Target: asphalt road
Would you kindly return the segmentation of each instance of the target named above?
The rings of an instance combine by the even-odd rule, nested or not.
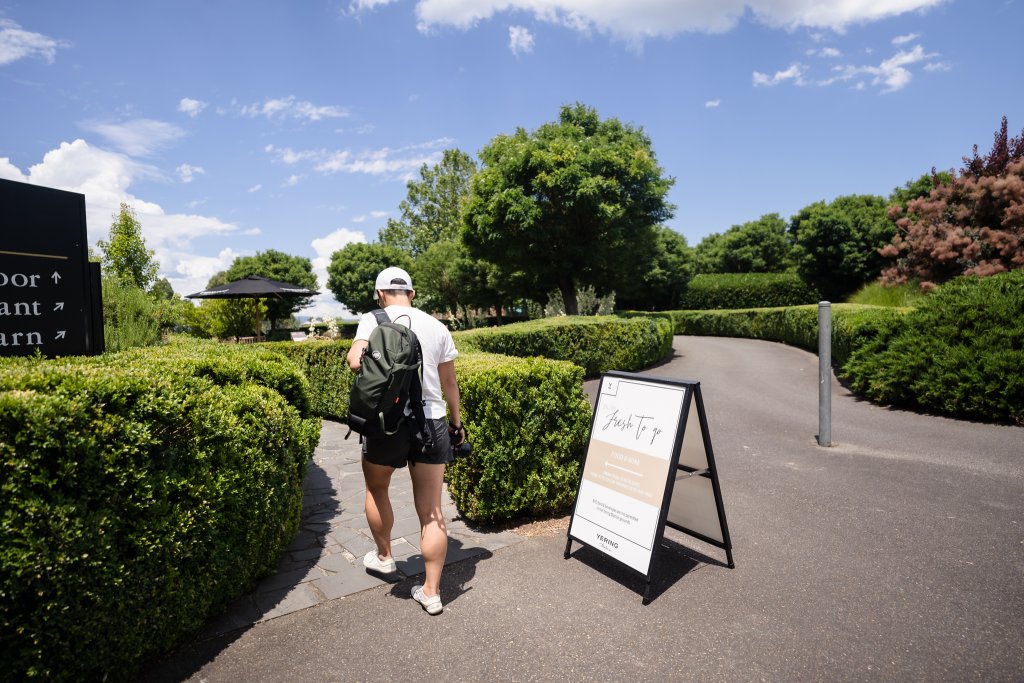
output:
[[[881,408],[858,400],[833,382],[833,448],[817,447],[817,357],[781,344],[740,339],[677,337],[675,358],[645,374],[700,380],[734,548],[735,570],[724,567],[724,553],[669,529],[659,561],[651,605],[641,606],[642,579],[599,553],[574,543],[573,558],[564,561],[565,531],[539,537],[448,567],[443,581],[444,614],[431,618],[407,597],[411,581],[371,590],[273,620],[228,636],[191,645],[152,668],[144,680],[271,681],[489,680],[494,681],[600,680],[853,681],[1022,681],[1024,671],[1024,428],[972,423]]]

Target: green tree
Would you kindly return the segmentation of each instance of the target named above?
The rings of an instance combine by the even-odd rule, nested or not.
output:
[[[399,205],[401,219],[389,219],[386,226],[379,233],[380,243],[400,249],[415,257],[426,252],[434,244],[444,241],[457,241],[461,230],[462,206],[469,193],[470,179],[476,171],[476,164],[469,155],[457,149],[444,150],[442,160],[434,166],[423,165],[419,170],[420,180],[407,182],[407,196]]]
[[[922,175],[918,179],[906,182],[903,186],[895,188],[890,195],[888,200],[890,206],[898,206],[903,210],[913,199],[926,198],[930,195],[931,191],[940,185],[948,185],[954,180],[951,173],[945,171],[936,173],[934,167],[932,172]]]
[[[450,312],[453,317],[459,316],[459,307],[467,304],[469,296],[463,275],[464,269],[462,261],[469,259],[464,246],[458,241],[445,240],[433,244],[416,258],[411,271],[417,290],[417,300],[420,307],[430,312]]]
[[[471,180],[471,192],[464,215],[463,240],[473,255],[499,265],[505,273],[528,273],[538,291],[560,290],[569,314],[577,314],[577,286],[590,285],[605,293],[631,281],[649,264],[654,250],[655,227],[672,216],[673,207],[665,201],[674,179],[665,176],[655,157],[649,137],[641,130],[612,119],[601,120],[595,109],[579,104],[562,107],[558,121],[528,132],[521,128],[512,135],[498,135],[480,153],[482,168]]]
[[[407,253],[394,247],[377,243],[350,243],[340,250],[334,252],[327,269],[328,275],[327,287],[339,302],[356,314],[367,312],[377,307],[373,298],[375,278],[380,271],[389,266],[397,266],[408,270],[412,270],[412,259]],[[418,286],[414,278],[414,288]]]
[[[655,254],[648,269],[634,282],[620,289],[616,297],[619,308],[639,310],[670,310],[678,308],[688,283],[694,274],[694,250],[689,247],[684,236],[665,226],[659,226],[656,230],[656,245]]]
[[[253,256],[237,257],[225,273],[226,283],[253,275],[260,275],[271,279],[296,285],[309,289],[317,289],[317,281],[311,261],[307,257],[293,256],[272,249],[262,252],[258,252]],[[274,327],[278,322],[288,320],[293,313],[311,304],[312,298],[266,298],[267,317]]]
[[[200,305],[189,317],[188,324],[198,325],[206,335],[219,338],[250,336],[255,336],[256,332],[257,306],[260,319],[267,319],[268,307],[261,299],[203,299]],[[206,289],[222,285],[235,279],[227,276],[227,271],[222,271],[209,278]]]
[[[807,282],[814,285],[825,298],[834,301],[842,300],[865,283],[878,277],[886,261],[878,251],[891,241],[895,233],[895,227],[888,217],[885,198],[871,195],[853,195],[836,198],[832,203],[818,202],[801,209],[791,220],[790,229],[795,242],[794,255],[800,275]]]
[[[694,255],[697,272],[712,273],[783,272],[790,266],[792,246],[787,231],[787,223],[776,213],[763,215],[759,219],[730,227],[724,234],[713,234],[706,237],[696,246]]]
[[[116,277],[124,284],[144,291],[149,289],[156,279],[159,265],[154,259],[154,252],[146,248],[141,223],[137,220],[135,210],[126,203],[121,203],[119,213],[115,216],[110,230],[109,241],[99,240],[97,245],[101,253],[101,263],[105,272]]]

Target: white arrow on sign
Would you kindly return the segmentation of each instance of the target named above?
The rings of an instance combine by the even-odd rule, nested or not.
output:
[[[55,305],[54,310],[53,308],[54,311],[63,310],[64,304],[64,302],[57,302]]]
[[[59,273],[55,271],[51,276],[56,285],[61,278],[61,277]]]
[[[65,337],[66,331],[62,330],[57,332],[55,339],[61,339]]]

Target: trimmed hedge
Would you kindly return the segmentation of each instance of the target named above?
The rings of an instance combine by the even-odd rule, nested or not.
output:
[[[647,367],[667,356],[672,350],[672,328],[660,317],[573,316],[548,318],[494,328],[484,328],[455,333],[456,343],[462,348],[519,357],[540,356],[551,359],[570,361],[583,368],[587,378],[595,377],[608,370],[634,371]]]
[[[308,380],[309,408],[312,414],[325,418],[342,422],[346,419],[349,389],[354,376],[348,367],[346,357],[352,343],[351,339],[334,341],[311,340],[300,342],[272,342],[255,345],[284,355],[296,363]]]
[[[468,519],[479,522],[502,520],[528,515],[540,515],[567,509],[574,501],[590,424],[591,408],[582,388],[583,369],[568,362],[533,358],[519,359],[487,354],[471,353],[459,357],[456,362],[462,400],[462,413],[473,449],[470,455],[456,461],[447,471],[449,490],[460,512]]]
[[[662,314],[672,319],[675,333],[688,335],[740,337],[781,342],[804,348],[816,352],[818,347],[818,305],[718,311],[672,311]],[[837,365],[843,366],[853,351],[875,337],[890,324],[900,320],[908,309],[900,309],[849,304],[833,304],[832,309],[832,358]]]
[[[1024,423],[1024,269],[982,278],[962,277],[941,286],[907,314],[900,324],[885,326],[879,334],[854,352],[844,369],[854,390],[877,402],[915,407],[955,416]]]
[[[0,364],[0,652],[2,679],[113,680],[128,678],[145,657],[171,649],[268,571],[297,530],[302,502],[301,479],[319,436],[319,419],[309,418],[305,379],[290,362],[276,354],[246,347],[180,343],[88,359],[6,361]]]
[[[730,273],[726,274],[701,274],[694,277],[689,283],[682,297],[681,307],[688,310],[737,309],[794,306],[815,303],[819,300],[819,294],[813,286],[806,283],[793,273]]]

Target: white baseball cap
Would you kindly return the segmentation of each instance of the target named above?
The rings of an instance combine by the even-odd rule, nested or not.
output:
[[[374,298],[377,299],[377,292],[381,290],[400,290],[413,291],[411,276],[404,269],[397,267],[388,267],[381,271],[376,278],[374,289]]]

